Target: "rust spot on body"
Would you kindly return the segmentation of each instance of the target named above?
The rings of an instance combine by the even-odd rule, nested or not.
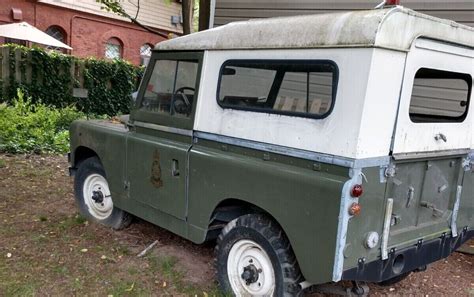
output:
[[[163,186],[163,182],[161,178],[161,173],[160,158],[160,154],[158,150],[155,150],[155,151],[153,155],[153,159],[151,171],[151,176],[150,180],[154,187],[159,188]]]

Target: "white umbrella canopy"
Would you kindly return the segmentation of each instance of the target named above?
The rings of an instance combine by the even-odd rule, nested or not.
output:
[[[26,40],[35,43],[72,50],[72,48],[49,35],[33,26],[25,22],[19,23],[11,23],[13,24],[0,25],[0,36],[3,37],[22,40]]]

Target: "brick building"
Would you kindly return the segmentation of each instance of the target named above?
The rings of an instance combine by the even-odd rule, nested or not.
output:
[[[0,24],[24,21],[51,35],[74,49],[66,53],[81,57],[87,57],[92,56],[110,58],[122,58],[136,64],[142,63],[150,48],[156,43],[166,39],[165,37],[151,33],[130,22],[126,19],[100,9],[100,5],[93,0],[0,0]],[[170,33],[178,34],[182,32],[181,23],[174,21],[180,19],[181,11],[181,4],[174,1],[167,3],[163,0],[142,0],[139,16],[139,21],[156,30],[160,31],[166,36]],[[134,16],[137,8],[132,1],[123,1],[123,5],[127,12]],[[0,43],[11,42],[0,37]]]

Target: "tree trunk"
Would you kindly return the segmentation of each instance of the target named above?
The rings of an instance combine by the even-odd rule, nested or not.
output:
[[[199,31],[209,29],[210,19],[210,4],[211,0],[199,0]]]
[[[182,5],[183,25],[183,35],[186,35],[192,33],[193,21],[193,6],[194,0],[182,0]]]

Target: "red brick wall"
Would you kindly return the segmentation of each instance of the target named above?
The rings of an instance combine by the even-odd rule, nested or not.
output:
[[[118,38],[123,43],[123,49],[122,54],[124,59],[136,64],[140,64],[140,48],[143,44],[148,43],[153,45],[166,39],[158,35],[150,33],[133,24],[113,19],[77,11],[61,8],[39,3],[33,0],[0,0],[0,24],[9,23],[14,22],[11,11],[12,8],[17,8],[22,10],[23,20],[43,31],[52,25],[60,27],[66,35],[67,44],[74,49],[68,53],[80,57],[87,57],[94,56],[99,58],[104,57],[105,49],[105,45],[108,39],[112,37]],[[4,42],[0,38],[0,43]]]

